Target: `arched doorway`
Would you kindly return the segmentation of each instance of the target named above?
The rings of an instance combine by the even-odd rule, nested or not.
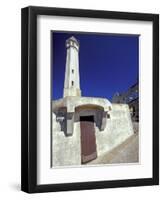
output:
[[[101,126],[102,114],[104,110],[103,107],[96,105],[90,105],[86,104],[88,105],[84,105],[76,107],[75,112],[77,116],[78,121],[80,121],[81,142],[81,163],[84,164],[88,162],[97,158],[96,142],[95,129],[95,125],[97,126]]]
[[[81,139],[81,160],[82,164],[86,163],[97,158],[96,143],[95,133],[94,120],[94,116],[92,115],[88,116],[82,116],[80,117],[80,121]]]

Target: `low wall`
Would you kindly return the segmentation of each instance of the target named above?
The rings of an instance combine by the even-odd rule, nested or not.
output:
[[[95,129],[97,154],[97,156],[99,156],[110,150],[111,150],[124,141],[130,136],[134,133],[132,124],[128,105],[124,104],[112,104],[112,109],[110,113],[110,118],[107,119],[106,127],[104,131],[100,131],[98,127],[96,125]],[[71,136],[66,136],[63,131],[61,131],[60,123],[56,121],[56,117],[54,113],[53,115],[52,132],[52,165],[53,167],[62,166],[81,165],[81,151],[80,122],[74,122],[74,126],[73,135]]]
[[[97,152],[98,156],[110,150],[111,150],[121,143],[134,133],[132,123],[128,105],[124,104],[112,104],[112,110],[110,114],[110,118],[108,120],[107,118],[107,123],[106,127],[104,131],[99,131],[97,127],[96,128],[96,140]]]
[[[52,133],[52,166],[54,167],[61,166],[80,165],[81,163],[81,152],[80,129],[80,122],[74,124],[74,134],[71,136],[65,136],[64,132],[60,130],[62,129],[61,128],[59,122],[56,122],[56,118],[55,114],[53,114]]]

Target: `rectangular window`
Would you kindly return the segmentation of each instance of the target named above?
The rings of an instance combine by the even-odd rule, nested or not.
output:
[[[74,84],[74,81],[71,82],[73,87]]]
[[[72,69],[72,73],[74,73],[74,69]]]

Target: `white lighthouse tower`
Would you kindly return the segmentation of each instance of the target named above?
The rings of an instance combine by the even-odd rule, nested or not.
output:
[[[80,84],[79,71],[79,43],[76,38],[72,36],[68,39],[66,41],[67,54],[66,61],[65,77],[64,86],[63,97],[72,96],[81,96]]]

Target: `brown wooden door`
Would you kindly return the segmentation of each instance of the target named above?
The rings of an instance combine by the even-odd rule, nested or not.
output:
[[[81,161],[83,164],[88,162],[96,158],[97,158],[96,145],[95,133],[94,124],[94,120],[93,116],[88,116],[84,117],[81,117],[80,119],[81,137]]]

